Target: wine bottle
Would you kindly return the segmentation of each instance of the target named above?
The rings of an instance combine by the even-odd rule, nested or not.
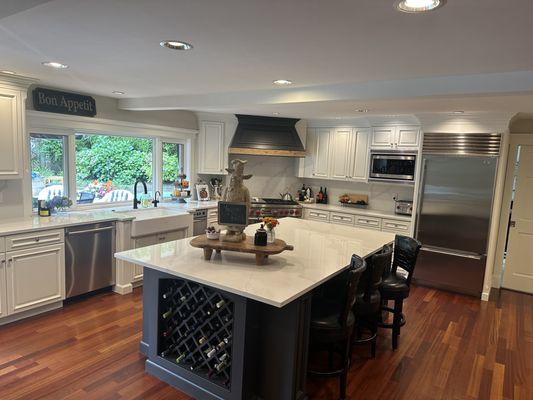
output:
[[[220,361],[224,361],[229,358],[229,354],[227,353],[223,353],[225,354],[222,354],[219,358]]]
[[[323,191],[321,186],[320,189],[317,195],[317,203],[322,203],[323,201],[323,195],[324,197]]]
[[[222,299],[215,304],[218,309],[219,309],[225,305],[225,301],[226,300]]]
[[[216,354],[217,350],[215,347],[212,347],[210,348],[206,351],[205,352],[208,358],[211,358]]]
[[[170,298],[171,297],[173,292],[172,288],[169,288],[166,292],[162,294],[162,298],[166,300]]]
[[[223,361],[217,364],[215,364],[215,369],[219,372],[223,370],[227,365],[227,363]]]
[[[186,355],[183,353],[179,355],[176,359],[176,363],[178,363],[178,364],[186,358]]]
[[[328,202],[327,188],[325,187],[324,186],[323,202],[325,204],[329,203]]]
[[[207,340],[208,339],[204,336],[202,336],[198,341],[198,342],[200,345],[204,344]]]
[[[166,312],[162,314],[163,319],[167,319],[168,318],[172,315],[174,311],[173,312],[172,308],[171,308],[166,311]]]

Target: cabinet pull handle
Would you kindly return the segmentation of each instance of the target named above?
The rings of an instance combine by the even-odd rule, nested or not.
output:
[[[39,236],[38,238],[37,236],[35,239],[35,242],[39,242],[40,240]]]

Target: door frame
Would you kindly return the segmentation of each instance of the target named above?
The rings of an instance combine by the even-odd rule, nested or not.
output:
[[[511,134],[508,147],[508,154],[505,172],[505,180],[503,188],[503,197],[498,222],[499,224],[496,251],[492,274],[492,286],[500,289],[503,276],[502,271],[507,233],[509,215],[508,213],[511,206],[512,194],[512,187],[514,179],[515,165],[517,154],[517,149],[518,145],[533,145],[533,134]]]

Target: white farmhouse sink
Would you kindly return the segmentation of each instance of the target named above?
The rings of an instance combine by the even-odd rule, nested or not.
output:
[[[132,217],[133,217],[132,226],[131,237],[137,237],[149,235],[161,232],[167,232],[180,229],[189,225],[192,227],[192,216],[190,213],[182,211],[177,211],[160,208],[151,208],[147,209],[114,210],[114,212]]]

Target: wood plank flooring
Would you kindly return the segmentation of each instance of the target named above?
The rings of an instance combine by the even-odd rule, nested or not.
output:
[[[405,304],[407,323],[402,329],[399,351],[390,350],[390,332],[380,331],[377,359],[370,359],[368,347],[355,348],[348,388],[349,399],[518,399],[533,399],[533,297],[504,290],[500,298],[483,303],[473,298],[416,286]],[[133,294],[124,296],[107,293],[68,305],[62,309],[0,328],[0,400],[18,399],[98,399],[189,400],[187,396],[144,373],[144,359],[138,351],[141,327],[142,292],[137,289]],[[334,379],[309,379],[308,390],[311,399],[334,400],[338,398],[338,381]]]

